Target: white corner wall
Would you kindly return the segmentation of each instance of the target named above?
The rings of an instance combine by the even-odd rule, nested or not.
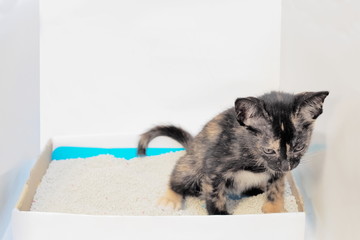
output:
[[[40,149],[39,132],[39,29],[38,0],[0,0],[0,111],[1,115],[0,120],[0,239],[1,239],[7,227],[11,212],[15,204],[24,182],[26,180],[31,163],[36,159]]]
[[[313,214],[308,214],[308,220],[314,228],[309,230],[307,235],[308,239],[330,240],[335,239],[360,239],[359,221],[360,207],[360,193],[357,189],[360,181],[360,171],[358,157],[360,126],[359,128],[360,80],[360,1],[354,0],[343,1],[333,0],[324,1],[302,0],[282,0],[281,75],[280,85],[282,90],[295,92],[329,90],[330,94],[325,101],[324,112],[317,121],[315,138],[325,144],[327,148],[326,153],[309,157],[311,161],[298,168],[296,172],[303,185],[307,210]]]
[[[330,95],[326,100],[325,108],[326,116],[330,117],[334,105],[340,100],[348,96],[360,94],[360,70],[359,66],[360,58],[360,22],[360,1],[355,0],[343,1],[334,0],[324,1],[300,0],[282,0],[282,7],[281,56],[281,70],[280,85],[282,90],[299,92],[312,90],[317,91],[326,90],[330,91]],[[324,133],[325,129],[326,117],[322,117],[316,128]]]
[[[195,134],[213,116],[224,109],[232,106],[235,99],[240,96],[256,95],[279,87],[280,61],[280,34],[281,0],[242,0],[209,1],[201,0],[169,1],[163,0],[117,1],[113,0],[95,1],[73,0],[47,0],[40,3],[42,25],[41,38],[41,139],[42,146],[53,135],[119,133],[139,133],[155,124],[166,123],[179,124]]]

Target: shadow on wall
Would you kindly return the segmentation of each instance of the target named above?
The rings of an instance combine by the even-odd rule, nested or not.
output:
[[[0,14],[6,14],[16,7],[16,6],[18,2],[17,0],[4,0],[0,1]]]
[[[326,141],[327,149],[321,178],[319,191],[320,199],[316,207],[318,212],[317,221],[317,239],[331,240],[334,239],[360,239],[359,221],[360,209],[360,193],[359,189],[360,177],[360,166],[359,155],[360,143],[359,139],[360,129],[360,97],[349,97],[342,100],[334,107],[334,111],[327,127],[327,134]]]
[[[306,213],[306,231],[305,233],[306,239],[313,239],[315,234],[317,217],[318,212],[317,207],[321,198],[319,191],[320,187],[321,189],[320,183],[321,175],[325,160],[326,148],[326,137],[323,133],[316,131],[317,127],[315,127],[315,132],[313,133],[312,140],[310,147],[307,153],[301,161],[299,166],[293,171],[293,175],[297,182],[303,199]]]
[[[22,163],[21,166],[18,166],[8,171],[1,174],[0,177],[0,238],[1,240],[8,226],[12,210],[21,192],[25,182],[29,175],[29,170],[33,162],[34,161],[28,161],[26,164]]]
[[[326,130],[326,134],[315,132],[313,137],[312,146],[320,146],[320,148],[314,149],[310,149],[307,155],[303,158],[301,163],[298,168],[294,171],[294,176],[299,183],[299,187],[302,193],[307,215],[306,235],[308,239],[330,240],[347,239],[360,239],[359,219],[360,213],[360,192],[359,188],[360,178],[360,163],[358,155],[360,147],[359,135],[360,133],[360,111],[360,97],[349,97],[338,101],[338,103],[333,105],[332,114],[327,117],[328,123],[323,126]]]

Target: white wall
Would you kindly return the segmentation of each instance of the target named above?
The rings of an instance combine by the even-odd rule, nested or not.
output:
[[[328,145],[335,148],[322,159],[299,170],[298,175],[309,184],[305,187],[317,215],[318,237],[325,239],[338,236],[358,236],[350,229],[357,220],[348,221],[352,211],[358,211],[356,203],[360,202],[357,192],[343,186],[358,182],[359,169],[353,160],[358,146],[348,147],[356,142],[358,130],[355,115],[347,122],[358,100],[347,100],[346,96],[359,95],[360,21],[360,3],[354,0],[338,1],[283,0],[280,7],[280,0],[200,1],[124,1],[45,0],[41,2],[41,124],[41,144],[54,135],[122,132],[127,133],[140,132],[153,124],[168,122],[180,124],[194,133],[212,116],[225,107],[230,106],[236,97],[257,94],[279,87],[279,76],[281,89],[288,91],[330,90],[331,94],[326,101],[325,110],[317,125],[317,134],[323,135]],[[0,134],[0,238],[5,228],[10,211],[28,171],[28,166],[38,153],[39,148],[38,15],[38,0],[0,0]],[[282,7],[281,51],[281,69],[280,73],[280,11]],[[330,197],[346,194],[349,201],[343,202]],[[343,141],[354,139],[346,144],[338,144],[342,137]],[[332,182],[334,174],[338,176],[339,182]],[[342,207],[342,212],[332,211]],[[334,155],[345,151],[346,155]],[[345,124],[353,128],[342,128]]]
[[[360,80],[360,2],[356,0],[341,1],[337,0],[320,1],[302,0],[284,0],[282,4],[281,71],[281,89],[288,91],[329,90],[331,95],[325,100],[324,113],[317,123],[315,136],[325,142],[327,146],[327,150],[325,154],[315,156],[303,166],[299,168],[297,173],[306,191],[304,195],[308,202],[308,209],[314,208],[314,216],[310,221],[314,221],[315,231],[312,236],[318,239],[358,239],[360,235],[358,228],[359,221],[354,219],[360,215],[359,203],[355,206],[354,202],[360,203],[360,195],[354,184],[360,182],[360,171],[358,165],[358,137],[360,130],[357,120],[359,107]]]
[[[113,0],[95,1],[73,0],[60,1],[56,0],[48,0],[40,2],[41,18],[41,139],[42,145],[53,135],[111,133],[139,133],[156,124],[163,123],[176,123],[195,133],[214,115],[226,108],[232,106],[236,97],[260,94],[279,87],[281,0],[236,0],[215,1],[195,0],[169,1],[163,0],[117,1]]]
[[[214,114],[231,105],[236,97],[259,94],[265,91],[279,88],[279,75],[281,89],[287,91],[330,90],[330,95],[326,101],[324,113],[318,121],[316,136],[322,135],[328,145],[335,148],[321,159],[300,168],[297,174],[303,181],[317,218],[317,236],[324,239],[341,234],[351,225],[346,219],[351,210],[358,210],[353,202],[360,202],[356,191],[343,191],[342,184],[358,182],[359,169],[353,161],[357,147],[347,148],[349,144],[337,144],[341,136],[345,140],[356,139],[359,129],[353,121],[346,121],[351,114],[354,101],[346,100],[346,96],[359,95],[360,21],[360,3],[354,0],[338,1],[283,0],[280,7],[280,0],[204,1],[197,0],[173,1],[100,1],[70,0],[63,1],[47,0],[41,2],[41,104],[41,144],[54,135],[106,133],[138,133],[154,124],[169,122],[179,124],[194,133]],[[39,149],[38,19],[37,0],[0,0],[0,105],[1,109],[0,128],[0,236],[5,228],[11,208],[28,169],[28,163],[34,159]],[[343,215],[330,209],[339,209],[339,201],[327,201],[326,197],[348,193],[351,200],[340,207],[344,207],[348,203],[354,208],[344,208]],[[339,182],[330,184],[330,179],[335,175],[339,176]],[[347,155],[342,157],[333,154],[346,151]],[[353,129],[340,127],[351,122]],[[280,11],[282,7],[281,35],[280,33]],[[280,34],[281,38],[281,72],[280,67]],[[338,172],[339,167],[346,167]]]
[[[22,186],[26,179],[31,162],[34,161],[39,151],[39,40],[39,27],[38,4],[38,0],[0,0],[0,115],[1,113],[0,122],[0,240],[8,224],[11,211],[17,199]]]
[[[360,1],[354,0],[343,1],[335,0],[322,1],[300,0],[283,0],[282,8],[281,69],[281,89],[289,91],[326,90],[330,90],[330,95],[326,102],[326,113],[328,117],[331,115],[334,104],[344,97],[351,95],[358,95],[360,92],[360,70],[359,66],[360,58]],[[325,131],[325,116],[318,125],[319,131]]]

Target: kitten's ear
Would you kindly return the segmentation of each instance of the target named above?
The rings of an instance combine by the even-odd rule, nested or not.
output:
[[[263,117],[267,116],[267,113],[265,112],[264,105],[263,101],[259,99],[253,97],[249,97],[245,98],[238,98],[235,102],[235,110],[237,119],[241,126],[249,126],[251,118],[252,119],[258,117]]]
[[[295,105],[296,107],[295,112],[295,116],[297,116],[301,115],[301,116],[310,120],[315,120],[323,111],[322,109],[325,98],[329,95],[329,91],[323,91],[319,92],[306,92],[298,94],[295,97]]]

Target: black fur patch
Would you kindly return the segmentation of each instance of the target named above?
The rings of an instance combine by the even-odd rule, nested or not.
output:
[[[233,178],[230,178],[226,179],[225,187],[228,188],[232,188],[234,185],[234,179]]]
[[[294,126],[290,118],[291,118],[293,111],[294,102],[295,100],[294,95],[290,94],[282,93],[280,96],[278,92],[271,92],[260,97],[265,103],[265,109],[272,118],[272,127],[275,137],[280,139],[281,152],[286,159],[286,148],[284,149],[285,144],[290,144],[294,137],[296,131]]]
[[[243,192],[242,195],[243,196],[249,197],[252,196],[256,196],[256,195],[264,193],[264,190],[263,190],[259,188],[252,188],[250,189],[249,189]]]
[[[141,156],[146,155],[146,149],[150,141],[159,136],[166,136],[171,138],[177,141],[187,149],[189,145],[193,138],[192,137],[189,133],[182,129],[181,128],[169,125],[170,126],[158,126],[153,128],[149,130],[143,134],[142,135],[138,144],[138,148],[137,152],[138,156]]]
[[[225,210],[221,210],[216,207],[214,202],[210,200],[206,200],[206,205],[207,211],[209,215],[229,215],[229,213]]]

